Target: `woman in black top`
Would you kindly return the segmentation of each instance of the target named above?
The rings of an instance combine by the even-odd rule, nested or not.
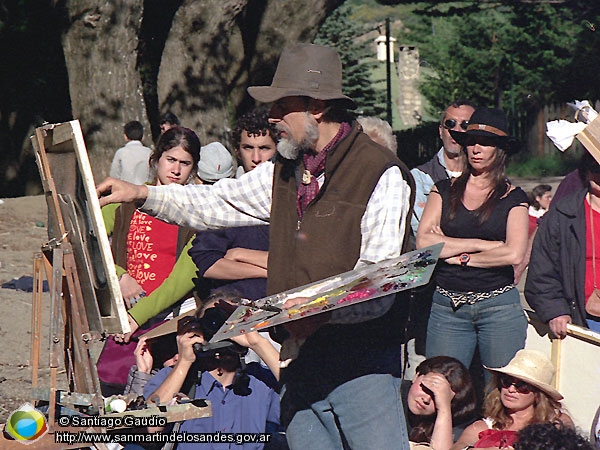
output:
[[[505,157],[517,149],[516,140],[508,135],[508,124],[504,112],[497,109],[479,108],[472,114],[466,133],[451,132],[452,136],[466,150],[468,162],[467,168],[460,177],[454,180],[444,180],[435,185],[428,199],[417,233],[417,247],[421,248],[441,242],[444,243],[435,276],[437,285],[428,326],[426,349],[426,358],[442,355],[454,357],[469,367],[477,344],[483,364],[489,367],[500,367],[506,365],[525,342],[527,321],[520,303],[520,295],[514,284],[513,266],[523,259],[527,247],[528,225],[527,195],[521,189],[510,184],[505,175]]]

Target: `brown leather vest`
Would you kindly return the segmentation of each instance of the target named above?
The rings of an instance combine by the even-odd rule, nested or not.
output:
[[[352,130],[327,156],[325,168],[325,181],[317,197],[308,205],[300,224],[296,208],[297,183],[304,169],[302,160],[291,162],[279,158],[275,165],[271,219],[268,271],[268,295],[293,288],[353,269],[360,255],[361,233],[360,225],[367,203],[382,174],[391,166],[398,166],[410,177],[405,165],[388,150],[376,144],[355,124]]]

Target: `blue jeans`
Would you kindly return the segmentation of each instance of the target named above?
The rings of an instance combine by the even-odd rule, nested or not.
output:
[[[587,318],[586,323],[587,321],[588,328],[593,331],[600,333],[600,320],[593,319],[591,318]]]
[[[339,450],[345,448],[356,450],[390,450],[394,449],[409,450],[407,431],[400,395],[400,379],[387,374],[371,374],[349,381],[336,388],[323,400],[316,402],[308,409],[296,412],[285,433],[291,450]]]
[[[426,348],[426,358],[442,355],[454,357],[463,363],[466,367],[470,366],[476,345],[478,345],[482,363],[487,367],[496,368],[504,366],[512,359],[518,350],[524,348],[528,323],[520,302],[519,291],[515,288],[507,292],[492,298],[479,301],[472,305],[465,304],[454,310],[450,299],[436,291],[433,296],[433,302],[428,325]],[[484,370],[484,375],[486,382],[492,377],[488,372]]]

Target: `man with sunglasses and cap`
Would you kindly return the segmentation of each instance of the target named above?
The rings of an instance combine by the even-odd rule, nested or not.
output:
[[[100,204],[127,199],[145,202],[141,208],[153,215],[200,229],[271,223],[268,269],[268,293],[273,294],[341,273],[360,265],[396,257],[401,254],[410,208],[412,178],[404,165],[387,149],[375,143],[363,133],[347,110],[355,107],[354,102],[342,93],[342,70],[340,57],[334,49],[310,44],[296,44],[283,50],[271,86],[249,87],[249,94],[260,102],[273,103],[269,119],[281,133],[275,164],[262,164],[239,179],[222,180],[211,186],[196,186],[192,189],[161,189],[132,185],[109,179],[98,185],[97,192],[110,194],[100,199]],[[399,395],[400,371],[398,356],[402,338],[402,327],[397,324],[404,308],[390,296],[292,322],[282,349],[281,360],[294,359],[280,374],[285,390],[282,400],[282,421],[286,426],[291,449],[362,449],[385,448],[408,449],[407,433]]]
[[[411,221],[411,226],[415,236],[427,198],[434,184],[444,179],[456,178],[461,174],[465,166],[466,157],[460,146],[450,134],[450,130],[458,132],[465,132],[469,123],[470,118],[476,106],[467,100],[456,100],[449,105],[443,113],[438,128],[439,136],[442,142],[442,146],[435,156],[425,163],[412,169],[411,173],[415,181],[416,192],[414,209]]]

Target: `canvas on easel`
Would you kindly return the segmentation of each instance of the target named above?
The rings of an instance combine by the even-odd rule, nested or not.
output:
[[[71,243],[81,284],[86,313],[91,331],[101,333],[121,333],[129,331],[126,309],[121,294],[108,239],[95,189],[95,185],[79,121],[45,125],[37,129],[32,139],[48,205],[49,215],[49,239],[56,242],[66,238]],[[57,206],[62,217],[62,228],[60,222]],[[49,185],[48,180],[53,180],[53,186]],[[66,237],[61,236],[66,231]]]
[[[109,334],[130,332],[127,313],[121,293],[113,259],[96,192],[92,173],[79,121],[44,125],[36,129],[32,141],[48,208],[48,240],[34,259],[34,280],[31,359],[32,363],[32,399],[34,403],[47,404],[48,427],[51,435],[61,423],[55,420],[60,415],[83,414],[91,416],[115,414],[106,410],[100,387],[96,365],[105,340]],[[42,279],[44,270],[50,286],[51,313],[50,318],[50,389],[41,389],[37,387],[41,348]],[[211,416],[210,402],[200,404],[192,403],[186,404],[149,406],[129,413],[138,417],[163,417],[169,422]],[[58,389],[57,375],[64,366],[69,389]],[[96,442],[92,447],[100,450],[108,447]],[[100,432],[100,427],[94,427],[95,432]]]

